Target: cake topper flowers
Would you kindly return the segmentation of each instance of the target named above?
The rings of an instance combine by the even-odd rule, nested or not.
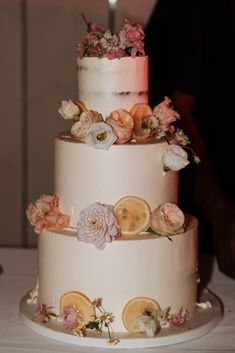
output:
[[[87,21],[84,14],[81,15],[87,27],[87,32],[86,36],[81,39],[76,46],[76,50],[79,57],[81,58],[85,56],[88,57],[104,57],[110,59],[110,60],[127,56],[131,56],[134,57],[138,55],[144,55],[144,32],[142,28],[139,24],[125,20],[124,19],[123,24],[120,29],[117,33],[113,33],[108,29],[103,26],[98,25]]]
[[[65,228],[69,226],[70,218],[69,216],[61,213],[59,209],[59,200],[57,196],[46,195],[42,195],[34,204],[32,203],[29,204],[26,210],[26,215],[30,223],[34,228],[35,233],[40,234],[43,228],[54,228],[61,229]]]

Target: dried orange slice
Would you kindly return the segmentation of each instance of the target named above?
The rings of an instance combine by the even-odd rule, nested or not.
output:
[[[83,326],[89,322],[90,321],[94,320],[95,313],[95,309],[90,299],[84,294],[80,292],[76,291],[71,291],[66,293],[61,297],[60,302],[60,314],[62,315],[63,312],[65,308],[70,306],[74,306],[80,311],[81,315],[81,321],[79,324],[79,328]]]
[[[134,123],[134,130],[133,128],[134,133],[134,137],[138,139],[142,139],[146,138],[150,135],[151,131],[145,123],[144,125],[144,120],[147,116],[151,116],[153,113],[151,108],[148,104],[144,103],[136,103],[131,109],[129,113],[133,117]]]
[[[150,223],[151,210],[147,202],[143,199],[139,197],[135,196],[126,196],[117,201],[114,207],[114,212],[118,223],[121,229],[121,235],[132,235],[137,234],[145,230],[149,227]]]
[[[136,321],[139,316],[143,315],[146,311],[151,309],[160,310],[160,306],[159,306],[158,302],[153,299],[145,297],[136,297],[127,302],[127,303],[124,307],[122,314],[122,319],[124,326],[128,331],[133,332],[139,332],[139,330],[137,326],[136,325]]]
[[[81,110],[82,112],[87,111],[89,110],[87,106],[83,101],[79,100],[77,100],[76,103]]]

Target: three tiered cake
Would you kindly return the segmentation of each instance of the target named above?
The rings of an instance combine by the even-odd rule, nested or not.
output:
[[[27,207],[27,217],[38,235],[38,285],[30,292],[26,303],[36,309],[31,320],[43,325],[56,320],[62,331],[86,339],[95,332],[104,332],[110,343],[117,343],[121,335],[139,335],[147,340],[158,335],[165,327],[177,327],[184,324],[196,312],[197,292],[197,221],[192,215],[184,215],[177,205],[178,195],[178,171],[189,163],[186,150],[189,140],[182,130],[175,127],[174,123],[179,119],[179,114],[174,111],[169,97],[152,109],[148,104],[148,58],[144,55],[143,32],[139,25],[125,21],[119,32],[115,34],[98,25],[88,24],[88,35],[78,43],[78,101],[63,101],[58,113],[72,122],[70,132],[60,133],[55,139],[55,192],[54,196],[44,195]],[[196,163],[199,158],[193,154]]]

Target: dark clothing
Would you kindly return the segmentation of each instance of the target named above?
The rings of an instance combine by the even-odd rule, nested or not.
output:
[[[233,110],[235,74],[235,0],[159,0],[146,29],[145,47],[150,63],[149,101],[152,107],[161,101],[165,95],[172,97],[172,90],[177,90],[188,95],[196,96],[196,102],[193,113],[201,135],[207,148],[210,161],[215,172],[227,196],[235,203],[235,190],[231,168],[233,162],[234,142],[233,122],[235,118],[235,110]]]
[[[235,0],[159,0],[146,28],[145,47],[146,53],[149,57],[149,102],[152,107],[163,100],[164,96],[172,97],[172,92],[176,90],[187,95],[194,96],[196,100],[193,110],[193,116],[197,124],[199,132],[206,147],[212,168],[226,197],[235,205],[235,193],[234,178],[231,169],[234,163],[234,147],[235,135],[233,129],[235,117],[235,110],[233,110],[235,74]],[[209,233],[209,227],[204,222],[197,205],[195,206],[191,197],[193,185],[192,171],[194,167],[190,166],[184,170],[180,174],[183,179],[180,195],[179,205],[199,217],[204,232]],[[204,240],[208,244],[201,244],[209,250],[211,239],[208,235]],[[210,187],[210,180],[205,181],[208,185],[208,194]]]

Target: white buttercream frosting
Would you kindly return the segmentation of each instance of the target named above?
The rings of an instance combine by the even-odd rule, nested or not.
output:
[[[162,155],[169,144],[165,142],[154,142],[146,144],[140,144],[130,143],[122,145],[112,145],[108,151],[104,150],[97,150],[85,144],[63,139],[60,137],[55,140],[55,194],[59,197],[61,210],[66,214],[70,214],[72,227],[76,225],[80,211],[89,205],[98,202],[113,205],[121,198],[128,195],[132,195],[140,197],[147,201],[152,211],[161,203],[166,202],[178,203],[178,173],[171,171],[165,173],[163,170]]]
[[[140,296],[146,297],[156,300],[162,309],[170,306],[173,313],[178,312],[182,307],[192,314],[196,307],[197,280],[195,275],[197,262],[197,220],[189,216],[188,227],[185,233],[172,236],[172,241],[165,237],[157,237],[153,235],[145,234],[121,238],[107,245],[104,250],[100,251],[90,244],[78,241],[75,232],[71,231],[57,232],[45,230],[40,234],[38,247],[39,273],[39,300],[49,306],[53,306],[55,312],[59,313],[60,298],[66,291],[80,291],[91,299],[102,297],[102,302],[106,310],[114,314],[115,319],[112,325],[114,331],[125,331],[121,317],[124,306],[130,299]]]
[[[148,103],[148,56],[143,56],[141,57],[124,57],[120,59],[115,59],[111,60],[104,58],[85,57],[77,60],[78,68],[78,99],[84,102],[88,108],[100,112],[105,118],[113,111],[121,108],[129,111],[135,103]]]

